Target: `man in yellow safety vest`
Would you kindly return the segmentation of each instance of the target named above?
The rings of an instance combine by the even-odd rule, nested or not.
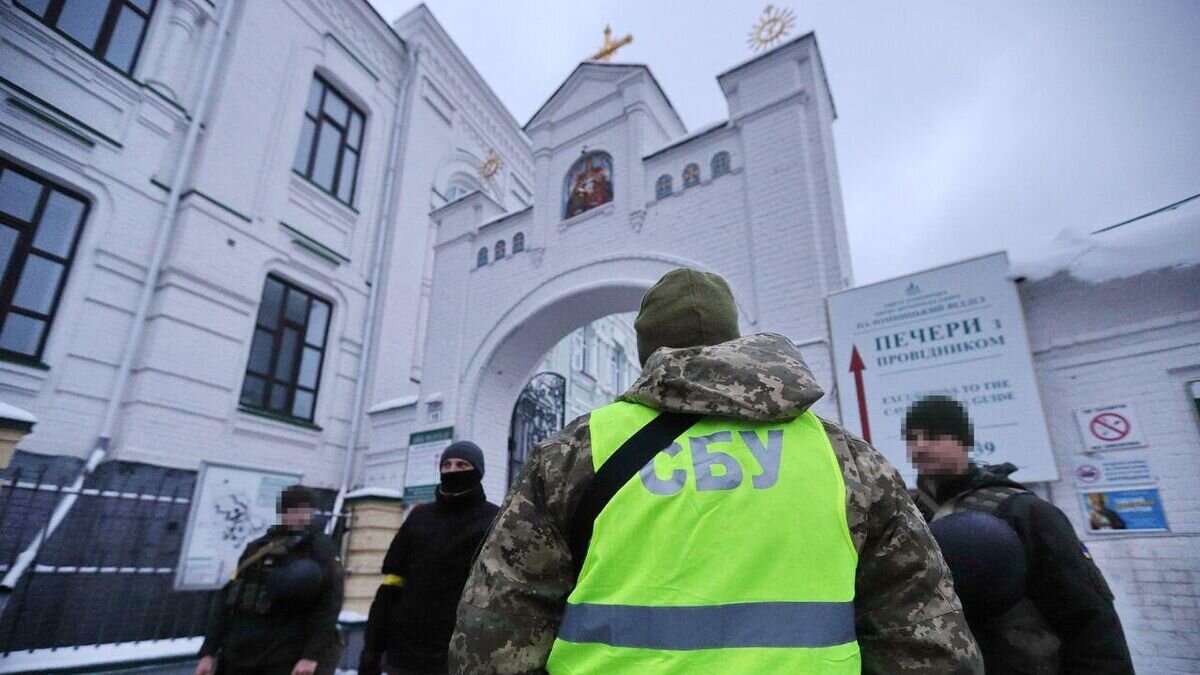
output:
[[[618,401],[573,421],[562,433],[537,445],[505,502],[476,561],[459,606],[450,657],[451,673],[835,673],[982,673],[982,663],[940,553],[897,472],[869,444],[808,410],[823,394],[789,338],[774,334],[739,336],[736,304],[724,278],[681,268],[667,274],[644,296],[636,324],[643,374]]]

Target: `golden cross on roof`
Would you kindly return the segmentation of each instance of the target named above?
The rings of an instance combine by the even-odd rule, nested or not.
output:
[[[590,57],[590,60],[610,61],[613,54],[620,48],[632,42],[633,38],[632,34],[628,34],[616,40],[612,40],[612,30],[610,26],[606,25],[604,32],[604,42],[603,46],[600,50]]]

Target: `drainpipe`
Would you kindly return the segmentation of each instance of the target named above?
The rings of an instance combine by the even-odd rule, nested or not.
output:
[[[408,120],[403,120],[403,134],[401,130],[402,116],[408,108],[409,86],[417,71],[420,57],[420,48],[412,47],[413,57],[411,67],[402,80],[399,88],[385,172],[384,184],[383,211],[376,230],[371,264],[367,311],[364,321],[364,333],[361,357],[358,364],[355,390],[340,487],[335,499],[332,516],[326,524],[325,533],[331,536],[342,513],[353,471],[355,452],[360,435],[378,311],[377,305],[382,276],[385,247],[389,240],[387,235],[394,216],[394,191],[403,173],[396,167],[407,139]]]
[[[25,571],[36,558],[41,547],[68,515],[76,502],[86,479],[108,455],[111,440],[135,358],[140,350],[146,319],[175,225],[178,206],[194,150],[211,97],[211,91],[236,0],[225,0],[221,7],[215,40],[206,65],[196,107],[188,127],[166,203],[159,220],[155,245],[117,375],[107,402],[101,431],[87,461],[72,484],[65,489],[48,522],[33,538],[30,544],[18,557],[12,567],[0,582],[0,613]]]

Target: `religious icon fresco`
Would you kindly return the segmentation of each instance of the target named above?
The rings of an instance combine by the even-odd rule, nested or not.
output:
[[[612,169],[612,159],[609,154],[601,151],[594,151],[583,156],[573,164],[566,177],[564,188],[564,218],[569,218],[609,202],[613,200]]]

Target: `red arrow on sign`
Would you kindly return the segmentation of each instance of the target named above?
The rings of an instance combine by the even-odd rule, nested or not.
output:
[[[867,403],[862,372],[865,368],[864,363],[857,349],[856,345],[853,345],[850,366],[850,372],[854,373],[860,418],[862,429],[862,436],[869,444],[871,441],[871,436],[869,426],[869,420],[867,410]]]

